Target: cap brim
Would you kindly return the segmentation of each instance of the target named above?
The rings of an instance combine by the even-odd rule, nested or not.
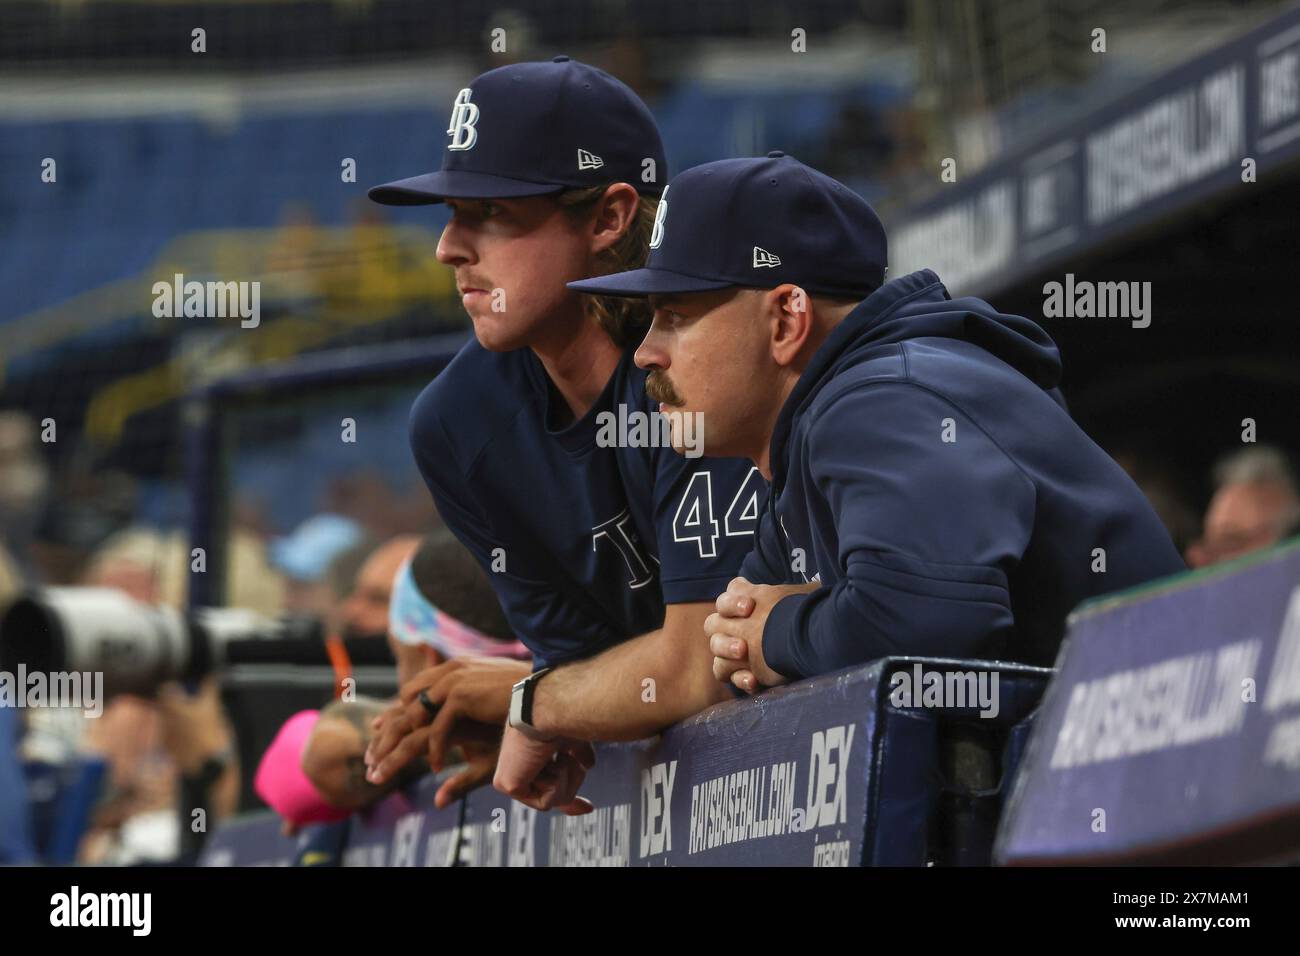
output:
[[[625,297],[635,297],[709,291],[732,287],[734,282],[704,279],[661,269],[642,268],[635,270],[566,283],[567,287],[584,293]]]
[[[371,200],[381,204],[403,206],[434,204],[449,198],[477,199],[516,198],[556,193],[566,189],[561,185],[531,182],[475,172],[451,170],[433,172],[372,187],[367,194]]]

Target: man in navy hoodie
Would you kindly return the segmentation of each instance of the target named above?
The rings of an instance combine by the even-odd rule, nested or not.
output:
[[[689,169],[668,184],[645,268],[569,284],[582,292],[650,297],[655,321],[635,357],[662,412],[697,413],[706,455],[750,457],[772,486],[752,552],[706,622],[716,676],[748,691],[897,654],[1053,662],[1068,612],[1082,600],[1185,569],[1170,537],[1135,484],[1072,420],[1057,388],[1062,369],[1057,347],[1039,325],[971,297],[952,299],[935,273],[925,269],[885,283],[887,237],[871,206],[846,187],[778,151],[760,159],[725,160]]]

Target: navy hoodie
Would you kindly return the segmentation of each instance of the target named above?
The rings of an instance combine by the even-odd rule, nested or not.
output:
[[[1026,318],[1002,314],[977,298],[953,299],[933,272],[925,269],[887,283],[854,308],[818,349],[783,407],[771,438],[772,487],[742,575],[755,583],[821,582],[818,590],[778,601],[766,622],[762,648],[769,667],[794,680],[894,654],[1006,659],[1037,664],[1053,663],[1067,613],[1082,600],[1186,569],[1164,527],[1129,476],[1073,422],[1056,387],[1062,371],[1058,349],[1044,330]]]

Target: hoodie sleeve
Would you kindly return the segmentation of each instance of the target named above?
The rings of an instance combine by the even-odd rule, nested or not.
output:
[[[951,403],[917,384],[893,382],[860,386],[835,397],[809,426],[806,451],[810,499],[808,509],[833,523],[838,544],[838,566],[835,583],[806,595],[792,595],[775,604],[766,622],[763,642],[764,658],[775,671],[795,680],[896,654],[969,657],[995,653],[1013,626],[1006,572],[1026,549],[1033,524],[1035,487],[995,442]]]
[[[772,584],[795,583],[792,572],[788,570],[788,560],[783,558],[783,549],[769,509],[762,509],[752,543],[753,547],[744,560],[737,575],[755,584]]]

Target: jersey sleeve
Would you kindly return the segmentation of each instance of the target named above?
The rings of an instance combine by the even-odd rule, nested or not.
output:
[[[416,401],[409,422],[409,437],[414,458],[445,525],[482,565],[514,633],[534,653],[534,670],[586,655],[625,638],[582,608],[562,598],[553,585],[521,573],[524,548],[512,546],[512,542],[494,526],[490,512],[473,494],[473,484],[454,457],[454,447],[442,424],[429,390]]]
[[[665,604],[712,601],[739,575],[744,559],[753,546],[754,533],[765,504],[767,484],[749,460],[729,458],[686,457],[669,448],[660,449],[654,475],[654,519],[660,565],[660,579]]]
[[[764,628],[763,655],[771,668],[790,678],[811,676],[895,654],[979,657],[1009,635],[1013,620],[1006,569],[1015,565],[1027,546],[1033,524],[1035,487],[993,440],[949,401],[911,383],[888,383],[856,389],[834,399],[811,426],[807,437],[814,492],[826,500],[838,537],[839,580],[808,594],[785,597],[773,607]]]

